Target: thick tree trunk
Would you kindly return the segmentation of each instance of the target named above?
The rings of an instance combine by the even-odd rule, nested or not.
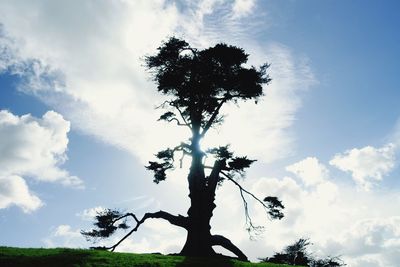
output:
[[[195,256],[211,256],[216,254],[212,248],[211,231],[210,220],[212,216],[212,211],[216,205],[205,195],[206,191],[202,189],[202,192],[191,192],[191,206],[188,212],[188,216],[187,239],[185,244],[180,254]]]
[[[206,179],[202,161],[203,157],[203,152],[201,151],[199,143],[201,138],[198,130],[194,129],[191,146],[192,150],[192,163],[188,177],[189,189],[189,197],[191,201],[191,205],[188,211],[187,238],[184,246],[180,254],[188,256],[215,256],[216,254],[212,247],[216,245],[222,246],[236,255],[242,260],[247,260],[247,257],[228,239],[222,236],[216,235],[211,235],[211,231],[210,221],[216,206],[214,202],[215,198],[215,190],[218,182],[220,170],[225,163],[224,161],[217,161],[209,177]]]
[[[189,189],[189,196],[191,201],[191,205],[188,211],[188,220],[187,237],[186,242],[181,252],[182,255],[199,256],[209,256],[216,255],[212,247],[210,220],[212,216],[212,212],[215,206],[207,191],[206,178],[205,179],[204,167],[202,163],[203,154],[199,147],[200,137],[198,132],[193,135],[192,142],[192,163],[188,177]]]

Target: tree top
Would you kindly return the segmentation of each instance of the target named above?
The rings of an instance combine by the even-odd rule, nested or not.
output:
[[[209,48],[201,50],[190,46],[186,41],[172,37],[158,48],[158,54],[146,57],[145,62],[148,69],[152,72],[154,80],[157,84],[158,91],[171,98],[169,104],[180,110],[182,116],[190,127],[202,127],[204,132],[211,126],[218,121],[217,115],[221,106],[227,102],[252,99],[256,100],[263,95],[263,84],[267,84],[271,80],[267,73],[268,63],[257,68],[253,66],[246,67],[248,56],[242,48],[221,43]],[[175,114],[170,112],[159,119],[171,120]]]

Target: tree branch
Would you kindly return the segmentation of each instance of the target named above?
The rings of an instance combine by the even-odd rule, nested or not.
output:
[[[231,98],[226,97],[225,98],[221,100],[221,101],[214,111],[212,115],[204,127],[202,132],[200,136],[202,138],[203,138],[209,129],[212,125],[219,112],[220,109],[225,102]]]
[[[232,182],[237,186],[238,186],[241,192],[244,192],[249,195],[262,205],[266,210],[268,210],[268,206],[261,200],[254,195],[254,194],[243,188],[240,184],[227,174],[225,172],[221,171],[221,172],[226,178]]]
[[[257,235],[261,232],[263,231],[264,227],[262,226],[258,226],[254,225],[250,216],[248,208],[248,204],[246,199],[243,193],[245,193],[249,195],[254,199],[261,204],[268,216],[268,218],[270,218],[269,207],[261,200],[252,193],[242,187],[240,184],[227,174],[221,170],[221,174],[225,176],[226,178],[232,182],[239,188],[241,197],[243,202],[244,208],[245,213],[246,223],[249,227],[247,229],[249,233],[252,231]],[[252,236],[249,237],[252,238]]]
[[[215,161],[213,168],[205,166],[205,168],[211,168],[212,170],[209,176],[208,181],[208,189],[210,194],[216,193],[215,192],[215,190],[219,180],[219,174],[225,165],[225,161],[220,160],[216,160],[218,161]]]
[[[223,236],[219,235],[212,235],[211,238],[211,242],[213,246],[216,245],[222,246],[224,248],[230,251],[237,256],[240,260],[244,261],[248,261],[248,259],[246,255],[236,246],[227,238]]]
[[[177,118],[171,118],[167,120],[168,122],[175,121],[176,121],[177,125],[180,126],[186,126],[190,128],[191,130],[191,126],[189,124],[180,122]]]
[[[186,126],[188,126],[192,131],[192,127],[185,118],[182,111],[179,108],[175,103],[171,102],[170,103],[171,106],[175,107],[175,108],[179,113]]]
[[[181,215],[176,216],[164,211],[160,211],[152,213],[145,213],[141,220],[138,219],[135,214],[131,213],[128,213],[118,218],[113,221],[113,224],[122,218],[131,217],[136,221],[136,226],[130,231],[120,240],[114,245],[109,247],[105,247],[105,249],[109,249],[112,251],[128,237],[134,232],[136,232],[141,224],[143,224],[147,219],[152,218],[156,218],[163,219],[176,226],[178,226],[187,229],[188,225],[188,218]]]

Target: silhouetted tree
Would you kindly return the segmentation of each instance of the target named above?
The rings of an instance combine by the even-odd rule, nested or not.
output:
[[[345,266],[342,260],[338,257],[333,257],[329,256],[324,259],[318,259],[312,256],[312,254],[307,251],[309,245],[311,244],[308,239],[301,238],[293,244],[288,246],[284,248],[282,252],[275,253],[272,257],[259,259],[263,262],[275,263],[284,264],[305,266],[316,267],[336,267]]]
[[[150,161],[146,168],[154,173],[154,182],[158,183],[167,179],[167,172],[174,168],[175,158],[177,153],[181,154],[180,165],[184,156],[191,156],[191,167],[187,178],[191,205],[186,216],[170,214],[164,211],[146,213],[140,220],[134,213],[123,213],[113,210],[107,210],[98,214],[95,225],[96,229],[81,233],[90,238],[99,238],[108,237],[120,228],[125,229],[129,228],[126,221],[129,217],[137,223],[118,243],[105,249],[114,250],[121,242],[135,231],[149,218],[160,218],[187,230],[187,238],[181,253],[182,255],[209,256],[215,255],[213,246],[219,245],[230,251],[243,260],[248,260],[244,253],[224,236],[211,234],[210,220],[216,206],[214,202],[216,189],[226,181],[232,182],[238,189],[244,204],[244,210],[248,231],[258,231],[262,227],[253,225],[248,209],[247,196],[252,198],[263,206],[271,219],[281,219],[283,215],[282,210],[285,206],[275,197],[268,196],[262,200],[244,188],[238,180],[255,160],[250,159],[245,156],[235,156],[228,146],[222,146],[202,151],[200,142],[212,127],[222,123],[221,107],[228,102],[236,103],[241,100],[252,100],[256,102],[263,94],[263,86],[271,82],[267,72],[269,65],[265,64],[258,68],[245,66],[248,56],[243,49],[221,43],[207,49],[201,50],[192,47],[185,41],[173,37],[159,47],[157,54],[145,58],[146,65],[157,85],[157,90],[169,99],[159,107],[165,109],[165,113],[160,116],[159,120],[175,123],[190,130],[191,138],[172,148],[168,148],[157,153],[155,161]],[[204,159],[206,155],[211,155],[216,159],[213,166],[205,166]]]

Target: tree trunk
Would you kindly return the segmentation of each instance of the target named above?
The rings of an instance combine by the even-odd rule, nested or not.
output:
[[[223,247],[235,254],[240,260],[247,261],[247,257],[228,239],[219,235],[211,235],[211,231],[210,221],[216,206],[214,202],[215,198],[215,191],[219,178],[220,169],[225,165],[225,161],[216,161],[210,176],[206,179],[202,160],[204,155],[200,148],[200,140],[199,127],[194,127],[193,132],[191,148],[192,161],[188,177],[189,191],[189,197],[191,201],[191,205],[188,211],[187,238],[184,246],[180,254],[187,256],[215,256],[216,254],[213,249],[213,245],[218,245]]]
[[[212,212],[215,207],[215,205],[211,199],[207,195],[207,190],[203,190],[199,192],[191,192],[189,196],[190,196],[191,200],[191,206],[188,211],[188,220],[187,237],[186,242],[181,252],[181,254],[193,256],[209,256],[216,255],[212,247],[211,232],[210,220],[212,216]]]
[[[199,141],[200,143],[200,136],[198,132],[193,134],[192,143],[192,163],[188,177],[189,189],[189,197],[191,201],[191,205],[188,211],[188,220],[187,237],[186,242],[181,252],[182,255],[199,256],[211,256],[216,254],[212,247],[210,220],[212,216],[212,212],[215,207],[214,201],[214,197],[210,198],[207,188],[205,175],[204,171],[204,167],[202,163],[203,153],[200,148]]]

